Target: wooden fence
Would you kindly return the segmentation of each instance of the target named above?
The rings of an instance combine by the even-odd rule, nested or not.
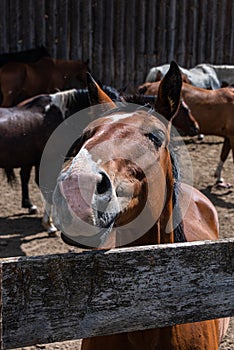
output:
[[[0,320],[1,330],[1,349],[7,349],[29,345],[76,339],[94,336],[146,329],[234,315],[234,238],[225,240],[197,242],[130,248],[117,249],[109,251],[98,251],[35,257],[23,257],[2,259],[0,263],[1,305],[1,316]]]
[[[68,59],[89,59],[91,68],[94,74],[106,84],[111,84],[119,88],[127,84],[135,86],[143,82],[150,67],[168,62],[174,59],[181,65],[188,68],[196,64],[204,62],[219,64],[234,64],[234,2],[230,0],[99,0],[0,0],[0,53],[24,50],[41,45],[45,45],[53,57]]]

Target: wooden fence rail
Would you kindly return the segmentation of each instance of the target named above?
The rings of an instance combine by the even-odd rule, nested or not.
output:
[[[186,243],[130,248],[117,249],[108,251],[97,251],[46,256],[9,258],[1,260],[0,265],[1,300],[1,349],[7,349],[42,343],[83,338],[91,336],[104,335],[126,331],[132,331],[234,315],[234,239]]]

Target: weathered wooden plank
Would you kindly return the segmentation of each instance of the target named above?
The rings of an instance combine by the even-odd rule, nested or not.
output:
[[[146,75],[147,73],[145,70],[145,31],[146,9],[146,2],[137,0],[136,3],[136,12],[138,13],[137,17],[137,21],[135,27],[135,66],[135,76],[137,80],[139,83],[143,83]],[[125,72],[125,76],[126,74],[128,72]]]
[[[92,6],[91,1],[80,1],[80,8],[81,14],[80,18],[81,24],[80,29],[82,29],[82,59],[85,61],[91,57],[92,49]]]
[[[105,251],[86,252],[79,254],[72,253],[66,254],[36,257],[26,257],[1,259],[2,310],[3,333],[2,338],[4,349],[40,343],[44,343],[129,331],[196,321],[200,320],[234,315],[234,238],[226,240],[199,242],[120,249]]]
[[[52,56],[59,58],[90,59],[90,67],[93,73],[102,81],[120,87],[126,84],[139,85],[144,79],[150,67],[168,62],[173,58],[177,60],[180,65],[190,67],[202,62],[207,62],[219,64],[232,64],[234,58],[233,41],[234,9],[234,2],[229,0],[218,1],[210,0],[205,1],[201,0],[165,0],[131,1],[117,0],[113,1],[105,0],[53,0],[49,1],[17,0],[0,0],[0,53],[28,49],[34,46],[46,45]]]
[[[125,28],[124,33],[125,31],[124,40],[124,46],[125,50],[124,55],[125,59],[124,61],[125,69],[125,73],[124,75],[125,79],[124,84],[126,84],[126,86],[131,86],[131,88],[135,88],[132,84],[134,80],[136,72],[135,65],[135,59],[136,55],[135,54],[138,50],[138,43],[139,39],[137,35],[135,38],[135,33],[138,22],[136,23],[135,19],[136,17],[135,13],[136,9],[136,2],[137,1],[133,0],[131,1],[125,2],[125,12],[131,13],[131,16],[125,16]],[[145,41],[147,41],[147,39],[145,36]],[[123,87],[122,85],[121,88]]]
[[[46,46],[49,50],[51,56],[56,57],[57,57],[57,42],[58,40],[56,30],[56,19],[57,13],[56,0],[52,0],[54,1],[46,1],[45,4],[45,9],[46,29]]]
[[[103,17],[103,21],[104,45],[102,46],[103,54],[103,60],[105,63],[105,69],[103,77],[103,81],[107,84],[110,84],[113,76],[114,74],[114,64],[113,47],[113,43],[114,21],[114,9],[113,2],[112,2],[108,0],[103,3],[104,6],[103,11],[104,12]]]
[[[176,20],[176,0],[171,0],[168,6],[167,24],[167,62],[169,62],[174,59],[175,40]]]
[[[207,14],[209,10],[207,8],[207,2],[203,1],[204,0],[199,0],[198,10],[198,24],[197,28],[198,32],[197,39],[197,47],[196,45],[197,53],[197,62],[200,63],[204,62],[205,60],[206,41],[207,27]]]
[[[45,0],[41,0],[40,2],[36,1],[34,2],[35,20],[34,27],[35,25],[35,40],[36,46],[46,45],[46,28],[45,21],[46,23],[45,14]]]
[[[82,34],[80,28],[81,26],[80,21],[81,23],[80,14],[80,1],[74,0],[70,0],[69,3],[69,20],[70,24],[69,37],[69,41],[67,45],[67,49],[69,50],[69,58],[73,60],[81,60],[82,54],[82,47],[81,38]]]
[[[69,25],[68,16],[68,0],[57,0],[57,7],[58,11],[56,23],[57,44],[57,58],[64,59],[68,59],[68,52],[69,54],[68,44],[69,40],[68,39],[68,29]]]
[[[155,58],[154,54],[155,50],[155,42],[156,22],[156,0],[148,0],[146,6],[146,20],[145,37],[145,41],[146,61],[146,67],[145,72],[147,73],[150,68],[156,64],[155,62]],[[132,35],[134,39],[134,22],[133,20],[132,27]],[[135,49],[134,48],[135,44],[133,47],[133,51]]]
[[[7,53],[9,50],[9,43],[7,39],[7,35],[9,30],[8,12],[7,5],[7,0],[4,0],[0,1],[0,15],[1,13],[0,22],[0,54],[5,53]]]
[[[122,88],[125,83],[126,85],[126,80],[124,72],[125,57],[124,48],[125,27],[124,24],[125,14],[125,10],[124,3],[126,3],[124,0],[114,1],[114,11],[115,15],[114,24],[114,31],[113,44],[115,48],[114,56],[115,62],[115,68],[113,80],[113,85],[119,87],[117,88]]]

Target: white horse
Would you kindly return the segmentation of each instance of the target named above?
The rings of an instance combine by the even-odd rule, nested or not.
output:
[[[220,83],[225,82],[229,84],[229,85],[234,84],[234,65],[218,65],[204,64],[200,64],[203,65],[208,66],[214,70],[220,82]]]
[[[217,89],[221,87],[221,83],[217,75],[215,67],[219,66],[213,66],[209,64],[200,64],[191,69],[187,69],[182,67],[179,67],[181,71],[187,78],[190,83],[195,86],[207,89]],[[166,64],[151,68],[146,78],[146,82],[152,82],[160,80],[163,78],[169,69],[170,64]]]

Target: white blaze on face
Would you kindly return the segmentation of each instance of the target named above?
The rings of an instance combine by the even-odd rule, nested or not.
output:
[[[119,212],[119,206],[116,195],[111,184],[107,188],[107,192],[100,195],[97,192],[97,184],[102,181],[103,174],[108,177],[104,170],[92,159],[92,156],[88,150],[83,147],[78,154],[73,160],[70,166],[59,175],[57,186],[54,192],[53,200],[55,209],[54,212],[54,220],[63,232],[73,238],[81,236],[92,237],[99,233],[103,228],[100,222],[100,215],[104,214],[105,218],[111,218]],[[107,227],[109,222],[107,221]]]
[[[130,117],[132,117],[132,113],[125,113],[121,114],[114,114],[107,117],[110,119],[114,124],[114,122],[118,122],[124,119],[126,119]]]

